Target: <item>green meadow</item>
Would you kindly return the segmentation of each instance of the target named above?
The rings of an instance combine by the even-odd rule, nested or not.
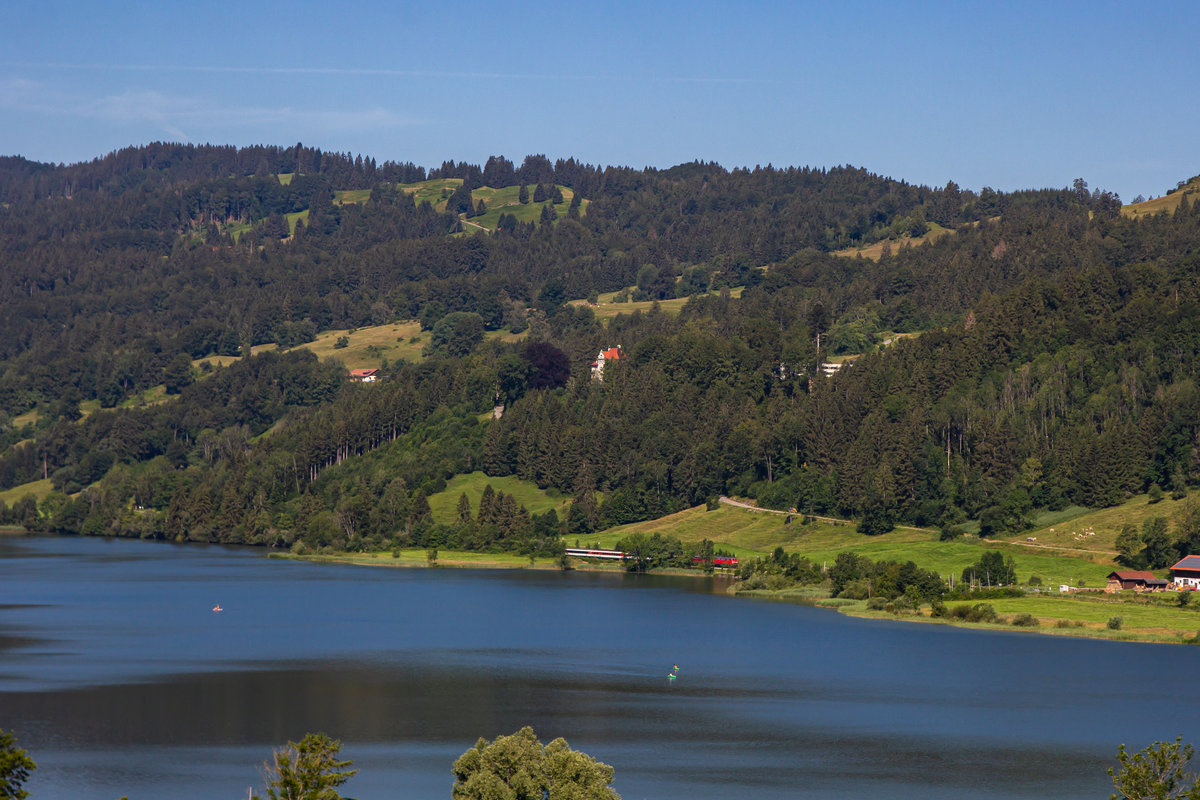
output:
[[[789,525],[781,515],[723,505],[709,512],[702,505],[656,520],[618,527],[580,539],[610,548],[622,537],[634,532],[675,536],[685,542],[696,542],[706,538],[740,557],[767,556],[776,547],[806,556],[816,563],[832,563],[840,552],[854,552],[876,560],[913,561],[922,567],[958,579],[964,569],[977,562],[985,549],[993,548],[1013,557],[1019,580],[1025,583],[1035,574],[1047,585],[1102,586],[1114,565],[1100,554],[1092,555],[1093,560],[1051,552],[1041,552],[1003,542],[995,542],[968,537],[949,542],[937,541],[937,532],[914,529],[900,529],[878,536],[866,536],[857,532],[853,524],[820,521],[804,525],[797,516]]]
[[[52,482],[49,478],[20,485],[0,491],[0,500],[10,507],[17,501],[26,496],[32,494],[39,502],[47,496],[53,489]]]
[[[428,498],[434,521],[445,524],[453,524],[457,519],[457,505],[461,495],[466,494],[470,502],[473,516],[478,514],[480,498],[486,486],[491,485],[495,491],[513,496],[518,505],[522,505],[532,514],[541,514],[553,509],[563,518],[571,499],[556,492],[548,492],[539,488],[533,483],[521,480],[513,476],[493,477],[477,471],[469,474],[455,476],[447,482],[446,489]]]

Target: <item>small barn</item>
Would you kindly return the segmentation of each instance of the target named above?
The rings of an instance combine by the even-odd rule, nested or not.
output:
[[[1105,592],[1112,592],[1131,589],[1137,592],[1156,591],[1164,591],[1168,585],[1169,581],[1156,577],[1153,573],[1146,571],[1114,571],[1108,575],[1108,582],[1105,588]]]
[[[1179,589],[1200,589],[1200,555],[1188,555],[1171,567],[1170,571],[1172,580]]]

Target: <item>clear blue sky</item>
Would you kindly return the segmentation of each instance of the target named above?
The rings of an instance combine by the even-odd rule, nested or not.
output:
[[[430,166],[449,159],[482,163],[490,154],[572,156],[589,163],[664,167],[696,158],[732,166],[851,164],[914,183],[1009,189],[1067,185],[1077,176],[1123,197],[1159,195],[1200,170],[1200,58],[1196,57],[1200,2],[810,2],[405,3],[401,2],[82,2],[8,0],[0,5],[0,153],[56,162],[88,160],[117,148],[159,140],[230,144],[304,144]]]

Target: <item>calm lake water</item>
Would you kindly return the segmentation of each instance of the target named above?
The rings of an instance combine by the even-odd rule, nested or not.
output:
[[[359,800],[450,798],[450,764],[475,741],[532,725],[544,742],[557,736],[616,768],[616,787],[626,800],[761,798],[1095,798],[1109,795],[1108,767],[1120,742],[1135,748],[1177,736],[1199,743],[1200,647],[1119,644],[1022,634],[979,633],[929,625],[852,620],[821,609],[725,598],[709,580],[551,572],[381,569],[268,561],[259,550],[78,538],[0,538],[0,728],[13,729],[40,765],[28,787],[38,799],[235,800],[263,787],[260,770],[273,748],[313,730],[335,735],[361,772],[344,789]],[[680,665],[678,681],[666,679],[673,664]]]

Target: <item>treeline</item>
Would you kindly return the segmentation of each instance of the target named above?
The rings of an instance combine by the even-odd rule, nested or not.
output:
[[[335,516],[340,506],[377,509],[392,481],[400,478],[409,504],[418,488],[430,494],[449,476],[482,468],[490,475],[515,475],[576,497],[566,523],[572,534],[663,515],[726,493],[751,495],[767,506],[860,516],[867,532],[885,531],[898,521],[945,526],[978,517],[983,534],[1021,529],[1035,508],[1113,504],[1133,492],[1160,489],[1185,492],[1196,480],[1200,397],[1194,379],[1200,341],[1195,255],[1173,243],[1194,241],[1198,234],[1191,210],[1185,205],[1172,217],[1145,221],[1091,220],[1153,260],[1031,276],[1012,293],[982,297],[962,322],[894,343],[828,378],[814,373],[816,335],[836,323],[811,287],[789,283],[801,259],[782,266],[738,300],[725,296],[692,301],[678,317],[638,313],[600,325],[586,309],[561,308],[530,331],[538,345],[477,344],[464,355],[393,365],[381,386],[341,387],[339,368],[300,354],[258,356],[181,389],[179,400],[139,411],[97,412],[78,424],[62,421],[0,458],[0,474],[10,485],[49,474],[60,489],[72,491],[100,480],[101,501],[89,495],[88,514],[120,529],[121,503],[166,511],[179,484],[198,509],[185,535],[233,536],[248,541],[310,540],[387,542],[412,519],[357,511],[351,524],[313,528],[297,506],[304,499]],[[586,367],[599,348],[621,344],[627,356],[607,367],[603,383],[591,380]],[[479,423],[498,395],[508,406],[501,420]],[[147,485],[136,493],[124,484],[134,474]],[[260,520],[254,534],[239,533],[246,520]],[[153,535],[176,536],[185,529],[164,528]],[[233,528],[218,525],[222,507]]]

